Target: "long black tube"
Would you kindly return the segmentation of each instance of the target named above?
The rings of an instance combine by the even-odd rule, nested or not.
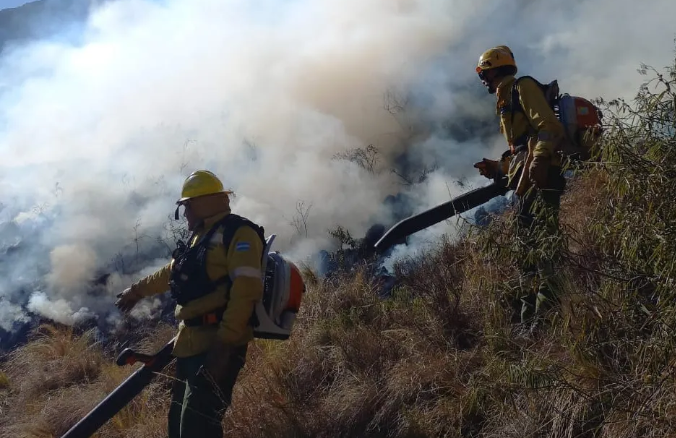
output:
[[[382,252],[388,249],[396,242],[398,242],[410,235],[429,227],[437,223],[481,205],[498,196],[505,195],[509,190],[506,186],[506,178],[495,181],[491,184],[484,187],[478,188],[437,206],[402,220],[390,228],[378,241],[374,246],[377,252]]]
[[[151,361],[133,373],[84,417],[60,438],[88,438],[100,428],[104,424],[113,417],[151,382],[156,373],[160,371],[173,360],[172,352],[175,339],[171,339],[157,354],[153,355]]]

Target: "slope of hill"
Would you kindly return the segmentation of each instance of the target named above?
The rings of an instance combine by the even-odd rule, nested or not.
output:
[[[61,34],[67,37],[72,35],[67,32],[74,29],[83,24],[88,14],[91,1],[87,0],[39,0],[30,2],[18,7],[0,10],[0,52],[14,45],[23,43],[30,40],[48,38]]]
[[[537,327],[525,327],[511,322],[520,282],[513,265],[520,254],[514,253],[508,214],[494,219],[487,230],[477,230],[457,242],[443,242],[423,258],[398,269],[400,283],[389,300],[378,299],[372,279],[358,273],[325,283],[308,274],[309,289],[293,338],[287,342],[256,342],[235,391],[233,406],[223,422],[233,437],[417,437],[440,436],[487,437],[660,437],[676,435],[672,409],[676,402],[676,343],[673,336],[676,217],[673,195],[676,185],[676,65],[665,73],[643,70],[651,78],[632,105],[617,100],[604,103],[607,127],[602,163],[578,172],[564,198],[562,216],[562,257],[556,270],[562,301]],[[114,349],[103,349],[87,335],[66,328],[46,327],[35,333],[31,342],[6,356],[0,376],[0,437],[59,437],[132,370],[113,366]],[[101,430],[99,437],[131,436],[145,438],[164,436],[171,368]],[[171,327],[148,328],[146,351],[153,351],[173,335]]]

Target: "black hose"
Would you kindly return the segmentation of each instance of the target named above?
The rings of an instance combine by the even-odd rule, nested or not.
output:
[[[150,383],[156,374],[169,364],[174,358],[171,354],[174,343],[173,339],[158,352],[153,356],[153,360],[133,373],[104,399],[76,424],[64,434],[61,438],[88,438],[98,430],[103,425],[112,418]]]
[[[483,204],[498,196],[505,195],[509,190],[506,186],[506,178],[502,178],[484,187],[478,188],[437,206],[402,220],[389,229],[378,241],[374,246],[375,250],[380,253],[384,252],[394,244],[400,242],[408,236],[449,218]]]

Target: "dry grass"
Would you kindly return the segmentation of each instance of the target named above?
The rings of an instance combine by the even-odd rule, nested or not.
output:
[[[400,283],[389,300],[378,299],[377,286],[362,270],[325,283],[313,275],[293,337],[287,342],[255,341],[223,424],[230,436],[239,438],[344,437],[521,437],[676,437],[676,343],[673,336],[676,217],[673,194],[676,189],[676,161],[674,133],[663,126],[674,126],[674,93],[655,96],[642,90],[633,124],[626,124],[621,105],[611,123],[615,130],[606,137],[606,156],[613,166],[600,166],[573,179],[562,203],[563,255],[556,268],[563,301],[534,332],[513,323],[514,292],[521,286],[515,264],[509,214],[496,218],[488,229],[473,232],[457,244],[443,243],[419,260],[397,267]],[[94,343],[90,333],[76,334],[70,329],[45,326],[36,333],[30,343],[12,352],[0,368],[0,437],[55,437],[64,432],[132,371],[112,365],[113,353]],[[164,436],[171,368],[101,430],[100,438]],[[146,351],[158,350],[173,334],[171,327],[148,331]]]
[[[93,338],[93,332],[75,333],[72,328],[43,325],[37,329],[29,343],[9,354],[2,367],[7,383],[3,391],[2,416],[0,420],[0,437],[44,438],[59,437],[64,433],[130,374],[131,369],[116,367],[113,355],[104,353],[104,349]],[[129,430],[129,436],[164,437],[162,413],[166,408],[166,385],[158,379],[114,419],[101,429],[101,436],[127,436],[122,432]],[[154,330],[154,344],[160,339],[168,340],[171,328],[161,327]],[[137,436],[135,430],[148,431]]]

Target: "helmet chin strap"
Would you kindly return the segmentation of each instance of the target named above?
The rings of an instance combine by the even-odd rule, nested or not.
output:
[[[180,204],[178,205],[177,206],[175,210],[175,216],[174,214],[175,220],[179,220],[179,209],[181,205]]]

